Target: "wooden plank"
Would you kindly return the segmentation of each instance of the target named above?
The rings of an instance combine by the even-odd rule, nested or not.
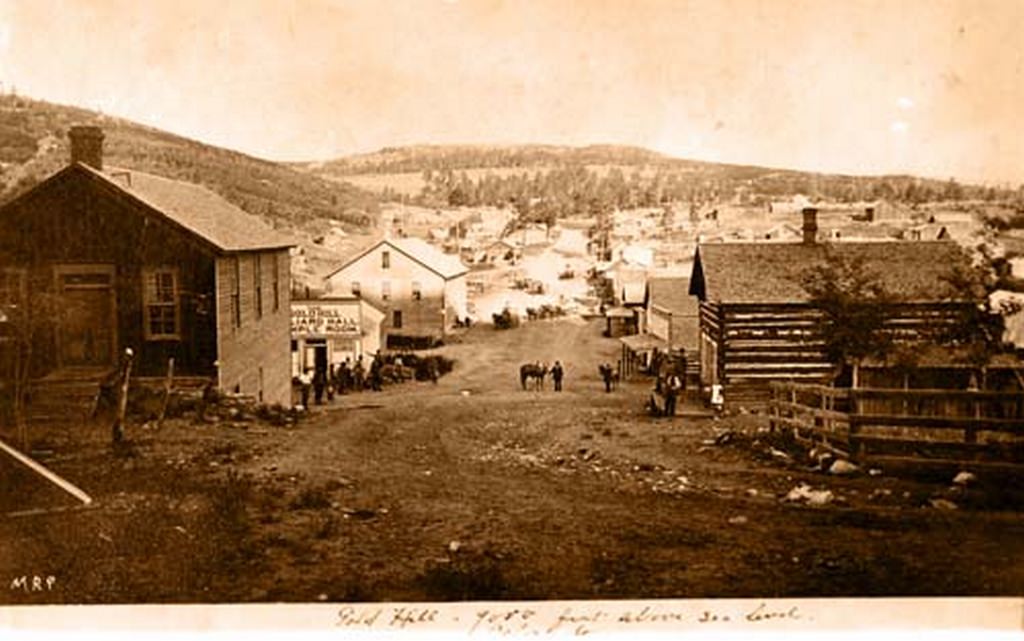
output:
[[[994,431],[1016,433],[1024,436],[1024,419],[1008,419],[961,417],[882,415],[878,414],[858,414],[851,416],[851,422],[861,426],[894,427],[903,427],[927,429],[971,429],[979,431]]]
[[[882,455],[878,456],[872,455],[866,459],[870,464],[885,468],[894,466],[898,467],[903,466],[916,468],[929,467],[937,469],[945,469],[954,470],[971,469],[984,470],[992,472],[1004,472],[1012,474],[1018,474],[1024,472],[1024,463],[1017,463],[1001,461],[983,461],[968,459],[929,459],[917,457]]]
[[[1024,441],[1016,443],[984,443],[947,440],[932,440],[873,435],[859,434],[849,436],[851,441],[880,446],[898,446],[925,450],[929,448],[944,449],[960,449],[974,452],[987,450],[997,453],[1015,449],[1024,451]]]
[[[8,454],[27,467],[80,501],[86,505],[92,503],[92,498],[79,488],[21,452],[12,447],[0,440],[0,448]]]
[[[780,400],[775,402],[777,402],[779,409],[787,409],[792,411],[805,413],[817,417],[828,418],[835,421],[848,423],[850,417],[848,413],[832,410],[812,407],[798,403],[793,403],[786,401]],[[820,397],[824,399],[830,398],[826,395]]]
[[[980,390],[930,389],[855,388],[850,391],[857,398],[880,398],[895,399],[936,398],[974,400],[1002,400],[1019,401],[1024,400],[1024,392],[1007,392]]]

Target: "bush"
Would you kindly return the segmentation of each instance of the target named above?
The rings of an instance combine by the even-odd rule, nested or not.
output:
[[[455,555],[443,562],[433,562],[417,580],[432,600],[442,601],[495,600],[506,596],[510,589],[496,554],[485,552],[468,552]]]

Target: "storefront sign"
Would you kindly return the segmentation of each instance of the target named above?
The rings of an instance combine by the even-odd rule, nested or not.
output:
[[[358,336],[360,332],[358,316],[359,312],[358,305],[351,305],[323,303],[291,303],[291,333],[293,337],[304,336]]]

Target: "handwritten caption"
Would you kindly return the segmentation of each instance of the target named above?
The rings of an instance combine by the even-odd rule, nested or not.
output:
[[[704,608],[668,607],[657,604],[641,605],[634,607],[610,607],[604,604],[542,607],[532,608],[519,606],[455,607],[446,608],[409,606],[343,606],[337,612],[336,627],[348,629],[379,630],[408,630],[420,628],[452,628],[464,630],[468,636],[529,636],[558,635],[586,636],[595,632],[625,629],[631,627],[666,625],[690,626],[745,625],[772,622],[809,622],[814,619],[796,606],[776,606],[761,602],[736,609],[711,610]]]

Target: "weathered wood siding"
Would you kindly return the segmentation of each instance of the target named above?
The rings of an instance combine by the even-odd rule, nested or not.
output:
[[[215,321],[213,305],[213,254],[188,233],[159,216],[151,214],[118,191],[84,173],[68,171],[26,197],[7,206],[0,225],[0,264],[28,268],[28,296],[56,292],[56,269],[63,265],[111,265],[114,269],[113,285],[116,311],[116,335],[118,352],[129,346],[136,352],[136,371],[143,376],[161,376],[166,370],[168,358],[174,356],[176,372],[183,375],[211,375],[216,358]],[[143,270],[155,267],[173,267],[178,273],[181,340],[145,340],[143,317]],[[56,365],[55,330],[44,327],[36,353],[34,374],[41,375]]]
[[[759,404],[769,399],[769,384],[774,381],[791,381],[808,383],[825,382],[836,369],[826,358],[819,325],[820,313],[807,304],[721,304],[702,301],[700,307],[702,383],[708,385],[717,382],[724,386],[726,403]],[[900,340],[915,340],[942,323],[949,322],[960,307],[955,304],[901,304],[894,307],[887,328]]]

